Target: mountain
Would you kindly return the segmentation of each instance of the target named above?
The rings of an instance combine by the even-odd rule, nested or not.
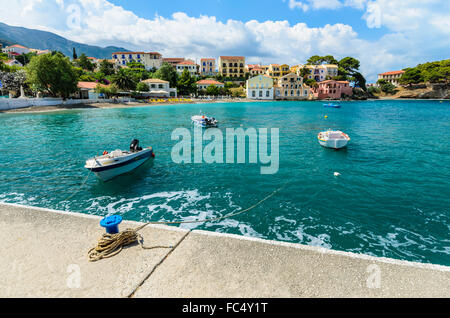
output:
[[[72,41],[50,32],[11,26],[0,22],[0,43],[2,43],[4,47],[8,45],[19,44],[31,48],[42,50],[60,51],[72,59],[73,49],[75,47],[78,57],[83,53],[89,56],[99,58],[111,58],[111,53],[121,51],[126,52],[130,50],[119,47],[109,46],[104,48],[97,46],[88,45]]]

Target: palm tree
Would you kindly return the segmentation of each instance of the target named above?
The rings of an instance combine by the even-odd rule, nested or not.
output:
[[[113,84],[117,85],[118,88],[122,90],[127,90],[131,91],[136,89],[136,83],[131,75],[126,70],[122,68],[117,73],[113,78],[112,81]]]

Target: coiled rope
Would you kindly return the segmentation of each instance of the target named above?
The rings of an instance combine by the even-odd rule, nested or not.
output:
[[[147,247],[143,245],[143,237],[138,232],[150,224],[178,224],[199,223],[203,223],[217,221],[239,215],[249,211],[255,208],[270,198],[283,189],[289,182],[288,180],[283,186],[277,189],[267,196],[250,207],[246,209],[219,217],[203,219],[204,220],[180,221],[156,222],[148,222],[134,229],[127,229],[116,234],[103,234],[99,240],[96,247],[93,248],[88,251],[88,259],[91,263],[102,259],[111,257],[120,253],[125,246],[135,243],[137,241],[143,249],[168,248],[172,248],[172,246],[159,246]]]

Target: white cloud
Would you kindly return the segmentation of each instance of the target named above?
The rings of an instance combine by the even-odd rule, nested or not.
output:
[[[384,27],[389,28],[392,32],[375,41],[362,40],[351,26],[341,23],[313,28],[303,23],[291,24],[286,21],[244,21],[229,20],[222,22],[211,16],[191,17],[184,13],[178,12],[169,17],[156,16],[152,19],[141,18],[134,13],[104,0],[18,0],[14,1],[0,0],[1,7],[8,5],[9,10],[0,10],[0,21],[8,24],[41,29],[54,32],[69,39],[89,44],[104,46],[111,45],[123,46],[133,50],[159,51],[166,57],[182,56],[191,58],[214,57],[221,55],[246,55],[248,62],[279,63],[304,63],[309,56],[330,54],[338,58],[353,56],[361,60],[361,71],[373,82],[378,72],[410,66],[426,60],[436,52],[448,50],[450,38],[448,34],[448,16],[445,10],[433,10],[428,7],[437,4],[437,0],[420,1],[416,0],[397,0],[397,12],[390,1],[378,0],[307,1],[311,8],[336,8],[338,1],[340,6],[351,6],[365,11],[363,18]],[[381,14],[377,19],[366,9],[371,5],[378,5]],[[293,6],[300,6],[304,1],[290,0]],[[67,10],[75,5],[79,10]],[[420,30],[425,25],[428,30]]]

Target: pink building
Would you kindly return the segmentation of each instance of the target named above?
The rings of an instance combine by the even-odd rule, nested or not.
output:
[[[353,89],[348,81],[343,81],[327,80],[322,82],[317,83],[318,86],[312,88],[312,92],[315,98],[322,99],[339,99],[345,96],[343,95],[352,96],[353,94]]]

